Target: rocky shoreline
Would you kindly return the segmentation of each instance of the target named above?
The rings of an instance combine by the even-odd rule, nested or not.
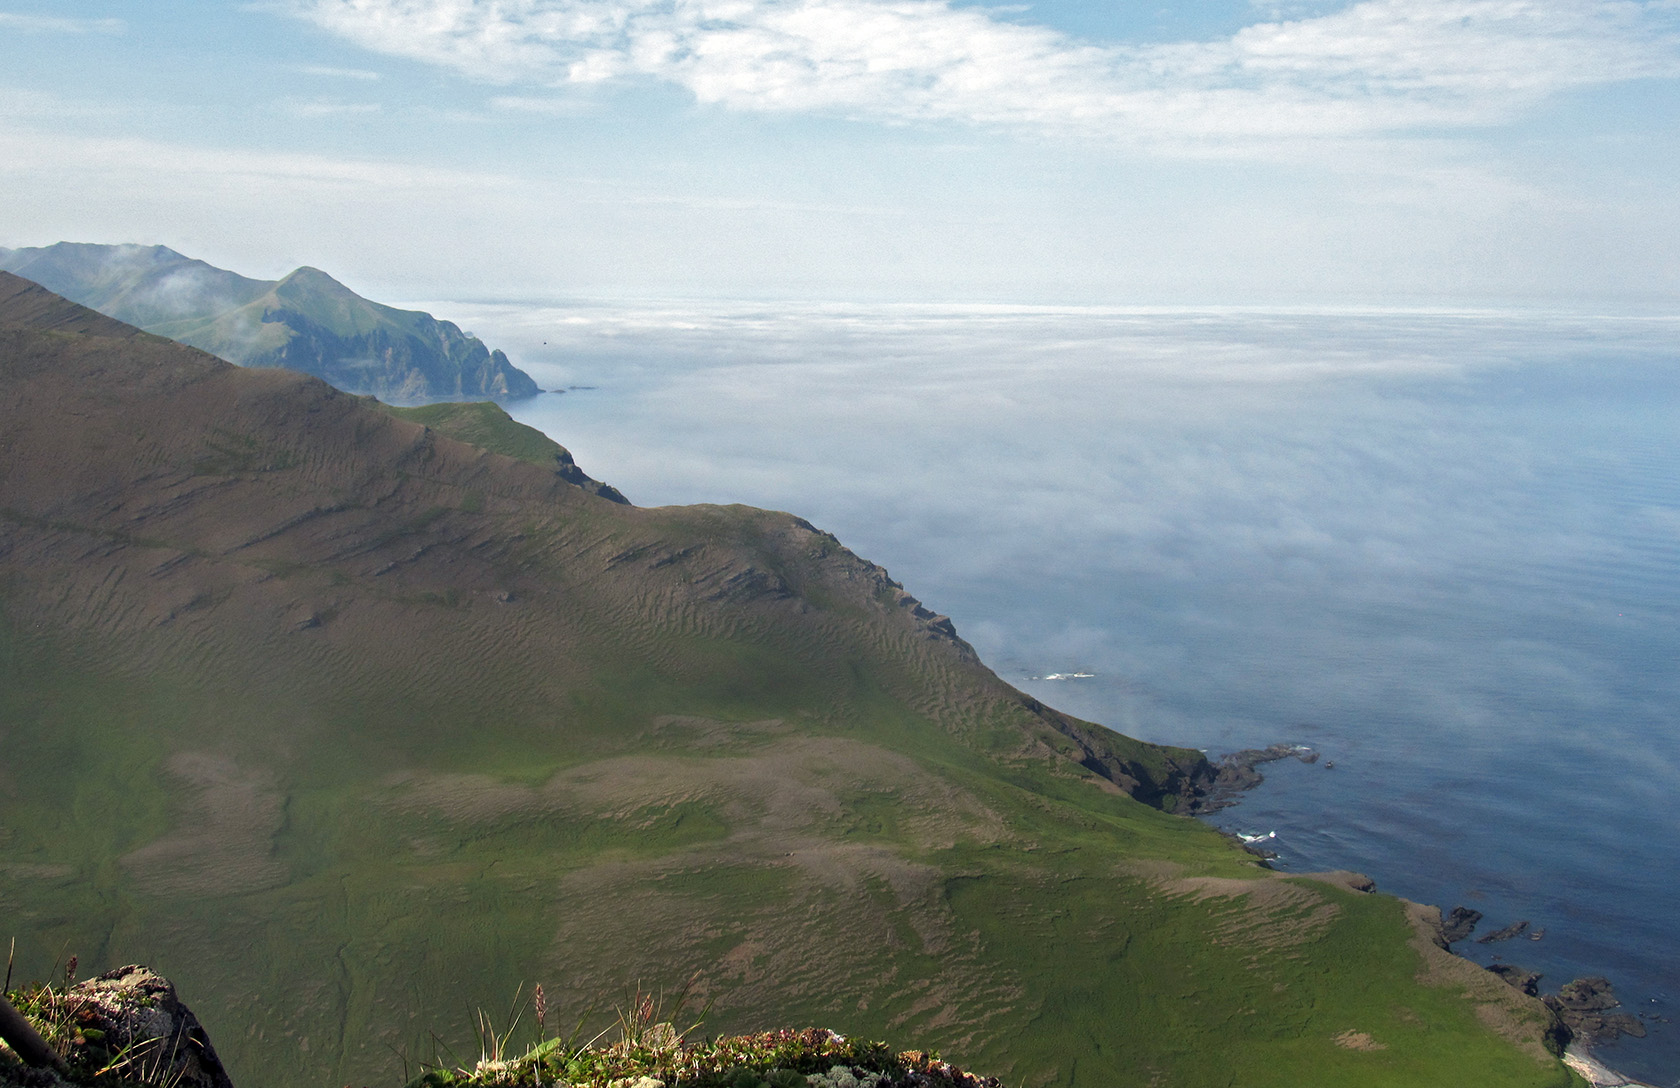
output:
[[[1501,960],[1484,968],[1524,995],[1535,998],[1552,1014],[1556,1027],[1553,1037],[1562,1048],[1566,1064],[1587,1079],[1592,1088],[1655,1088],[1614,1071],[1591,1056],[1592,1047],[1626,1037],[1644,1038],[1648,1031],[1642,1018],[1624,1011],[1610,981],[1602,976],[1586,976],[1569,981],[1550,994],[1540,992],[1541,973]],[[1261,765],[1291,758],[1306,764],[1318,763],[1321,754],[1307,746],[1277,743],[1263,748],[1245,749],[1221,756],[1214,764],[1214,781],[1194,807],[1198,816],[1236,806],[1244,794],[1264,782]],[[1470,939],[1485,915],[1461,904],[1440,918],[1433,943],[1451,953],[1453,944]],[[1524,937],[1537,941],[1545,936],[1545,928],[1531,928],[1530,920],[1520,919],[1475,938],[1477,944],[1492,944]],[[1279,856],[1252,837],[1237,836],[1246,850],[1266,861]]]
[[[1566,1050],[1563,1059],[1566,1065],[1583,1077],[1591,1088],[1658,1088],[1646,1082],[1630,1079],[1602,1064],[1585,1051],[1572,1047]]]
[[[1198,815],[1204,815],[1237,805],[1243,794],[1263,783],[1264,777],[1258,768],[1264,764],[1292,758],[1306,764],[1316,764],[1320,754],[1310,747],[1299,745],[1274,744],[1262,749],[1246,749],[1224,755],[1214,762],[1212,783],[1197,800],[1192,811]],[[1334,763],[1326,763],[1326,767],[1333,767]]]

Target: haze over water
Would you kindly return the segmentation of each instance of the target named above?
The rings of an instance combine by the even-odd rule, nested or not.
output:
[[[794,511],[880,564],[956,627],[1003,677],[1057,707],[1143,738],[1224,751],[1285,741],[1313,746],[1320,764],[1269,763],[1266,784],[1214,822],[1247,832],[1273,832],[1283,868],[1363,870],[1387,890],[1447,908],[1462,902],[1486,913],[1479,935],[1524,918],[1545,937],[1455,948],[1485,964],[1497,957],[1543,972],[1548,990],[1584,973],[1609,975],[1629,1012],[1675,1016],[1680,969],[1680,672],[1680,482],[1673,449],[1680,404],[1680,321],[1671,318],[1442,312],[1338,313],[724,304],[429,305],[504,348],[546,388],[589,386],[515,405],[512,413],[570,447],[582,467],[640,503],[739,502]],[[1680,1029],[1653,1021],[1650,1037],[1600,1051],[1609,1064],[1660,1084],[1680,1083]]]

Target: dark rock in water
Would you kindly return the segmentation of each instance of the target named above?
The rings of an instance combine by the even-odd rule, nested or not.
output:
[[[1615,996],[1611,983],[1603,977],[1593,976],[1575,979],[1564,985],[1556,996],[1560,1004],[1565,1008],[1578,1011],[1600,1011],[1619,1007],[1620,1003]]]
[[[91,1062],[97,1069],[115,1059],[129,1062],[130,1078],[182,1088],[232,1088],[231,1082],[201,1023],[179,1000],[171,982],[147,968],[135,965],[118,968],[72,987],[67,996],[77,1002],[73,1016],[85,1042],[70,1057],[72,1066]]]
[[[1275,744],[1263,749],[1247,749],[1225,755],[1219,760],[1214,769],[1214,782],[1197,807],[1197,811],[1205,813],[1228,807],[1236,803],[1239,794],[1257,786],[1264,780],[1257,767],[1261,764],[1293,757],[1305,764],[1315,763],[1320,756],[1316,751],[1302,746]]]
[[[1469,937],[1479,922],[1484,916],[1481,912],[1462,906],[1455,906],[1442,924],[1441,937],[1449,945]]]
[[[1486,944],[1513,939],[1525,932],[1530,924],[1529,920],[1519,920],[1491,933],[1485,935],[1477,939],[1477,943]]]
[[[1543,997],[1543,1002],[1556,1013],[1577,1039],[1589,1044],[1614,1040],[1624,1035],[1642,1039],[1646,1034],[1645,1024],[1629,1013],[1609,1011],[1621,1007],[1610,983],[1604,977],[1592,976],[1573,980],[1562,987],[1557,994]]]
[[[1538,996],[1538,984],[1543,975],[1512,964],[1496,963],[1486,969],[1513,987],[1530,996]]]

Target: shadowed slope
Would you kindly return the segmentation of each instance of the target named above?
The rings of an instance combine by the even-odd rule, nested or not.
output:
[[[1568,1075],[1536,1044],[1545,1014],[1520,999],[1428,984],[1399,901],[1269,875],[1206,828],[1136,801],[1176,806],[1209,772],[1199,752],[1145,745],[1042,708],[988,671],[950,626],[877,568],[794,516],[740,507],[631,508],[570,481],[565,463],[492,454],[292,372],[240,370],[181,346],[95,324],[88,312],[14,288],[0,325],[0,744],[0,904],[35,949],[75,945],[86,962],[147,958],[218,1011],[210,1025],[240,1087],[397,1079],[387,1046],[425,1054],[424,1034],[463,1002],[500,1005],[519,981],[544,981],[556,1007],[576,1009],[637,979],[677,982],[696,971],[719,1002],[712,1029],[809,1022],[931,1046],[1024,1083],[1081,1085],[1325,1083],[1567,1085]],[[1499,1011],[1502,1036],[1481,1025],[1479,1007]],[[1369,1036],[1382,1049],[1352,1050],[1336,1040]],[[506,440],[496,416],[474,422]]]
[[[34,282],[0,270],[0,316],[4,322],[36,330],[120,339],[142,335],[138,329],[84,307],[66,304],[66,300]]]

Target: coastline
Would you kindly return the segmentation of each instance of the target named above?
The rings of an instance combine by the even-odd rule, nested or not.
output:
[[[1571,1046],[1564,1051],[1563,1062],[1586,1080],[1591,1088],[1658,1088],[1650,1083],[1629,1078],[1604,1065],[1584,1049]]]
[[[1400,897],[1415,932],[1414,946],[1424,958],[1426,971],[1440,971],[1445,964],[1432,957],[1443,957],[1451,962],[1446,971],[1474,987],[1477,975],[1498,984],[1481,990],[1486,997],[1503,990],[1505,999],[1520,1001],[1525,996],[1547,1010],[1557,1030],[1568,1040],[1560,1057],[1564,1064],[1584,1079],[1590,1088],[1658,1088],[1662,1086],[1627,1076],[1603,1063],[1588,1050],[1592,1037],[1571,1037],[1575,1028],[1560,1013],[1553,998],[1541,1003],[1533,989],[1526,990],[1499,974],[1452,950],[1452,938],[1444,926],[1441,908]],[[1199,819],[1239,805],[1243,797],[1265,781],[1258,766],[1291,757],[1308,764],[1319,762],[1319,753],[1310,746],[1278,743],[1262,749],[1246,749],[1226,754],[1214,762],[1214,781],[1192,811]],[[1359,891],[1376,891],[1376,882],[1364,874],[1338,870],[1327,872],[1303,872],[1294,875],[1342,884]],[[1224,831],[1235,838],[1267,868],[1277,855],[1258,843],[1273,836],[1248,836]]]

